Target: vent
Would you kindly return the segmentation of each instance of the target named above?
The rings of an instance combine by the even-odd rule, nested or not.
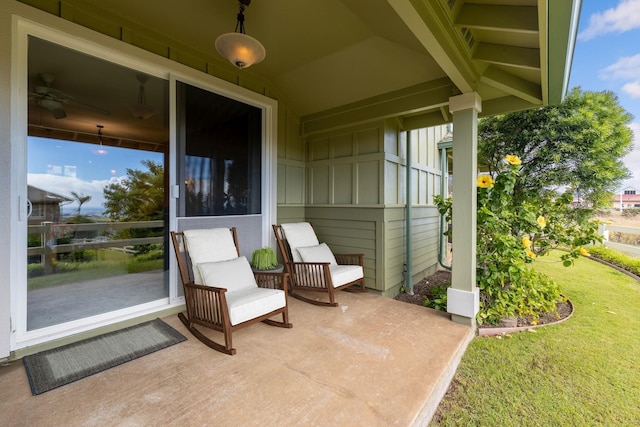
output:
[[[465,27],[460,30],[464,39],[468,45],[470,49],[474,46],[475,42],[475,39],[472,33],[468,28]]]

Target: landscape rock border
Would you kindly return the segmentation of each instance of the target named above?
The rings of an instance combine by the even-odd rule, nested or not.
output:
[[[562,323],[571,318],[574,312],[574,306],[569,299],[565,299],[566,303],[570,306],[571,311],[568,315],[554,322],[548,322],[543,324],[535,325],[531,325],[516,327],[487,327],[477,326],[477,336],[482,337],[487,337],[500,336],[512,333],[521,332],[538,328],[546,326],[556,325]]]

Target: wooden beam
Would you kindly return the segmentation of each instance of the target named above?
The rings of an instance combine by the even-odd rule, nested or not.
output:
[[[540,49],[526,48],[504,45],[496,44],[480,43],[477,47],[472,59],[490,63],[520,68],[540,70]]]
[[[538,33],[537,7],[533,6],[509,6],[489,5],[471,4],[465,3],[462,8],[455,21],[455,25],[462,29],[463,27],[477,29],[497,31],[504,31],[533,34]]]
[[[421,114],[405,117],[402,122],[402,131],[408,131],[436,126],[452,122],[450,117],[446,120],[444,119],[442,114],[438,111],[433,112],[428,112]]]
[[[445,122],[449,122],[453,119],[452,118],[448,110],[449,109],[444,106],[440,106],[440,111]]]
[[[538,104],[542,103],[542,90],[540,85],[530,81],[521,78],[515,75],[494,66],[489,66],[485,72],[481,77],[481,81],[486,84],[534,104]]]
[[[500,114],[504,114],[509,112],[525,110],[540,107],[542,104],[533,104],[515,96],[507,96],[505,97],[492,99],[483,101],[483,109],[479,116],[482,117],[488,117]]]
[[[424,111],[436,109],[447,104],[455,89],[451,81],[447,78],[442,78],[437,80],[431,81],[367,99],[330,110],[302,117],[301,119],[303,134],[307,135],[326,130],[385,118],[419,113]]]
[[[458,29],[453,26],[446,9],[446,5],[439,1],[409,0],[387,0],[392,7],[415,36],[461,92],[468,92],[476,90],[478,79],[477,73],[470,59],[469,48],[462,38]]]

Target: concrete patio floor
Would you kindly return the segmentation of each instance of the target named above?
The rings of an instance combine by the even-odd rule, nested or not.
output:
[[[393,426],[427,425],[437,407],[474,332],[471,327],[453,323],[445,313],[369,294],[341,292],[337,295],[340,307],[318,307],[290,298],[290,319],[294,326],[291,330],[272,327],[262,323],[237,331],[232,338],[238,355],[230,356],[212,350],[193,337],[174,315],[162,319],[188,337],[187,341],[40,395],[32,396],[22,361],[18,360],[0,367],[0,425],[13,426],[116,426],[178,426]],[[222,335],[210,330],[207,335],[218,338]]]

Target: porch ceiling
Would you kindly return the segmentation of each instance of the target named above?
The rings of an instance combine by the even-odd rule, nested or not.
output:
[[[477,91],[483,99],[483,114],[490,115],[558,102],[566,90],[579,8],[582,0],[367,0],[254,0],[245,12],[247,33],[261,41],[268,52],[263,62],[241,71],[268,83],[278,98],[306,121],[329,120],[343,112],[359,111],[368,117],[406,116],[411,127],[426,126],[450,121],[447,98],[461,92]],[[93,19],[121,21],[131,31],[152,31],[198,52],[217,67],[233,68],[215,52],[214,41],[221,33],[233,31],[238,7],[237,0],[183,0],[177,9],[173,0],[158,0],[152,3],[127,0],[70,0],[64,3],[74,8],[73,14],[89,13]],[[60,87],[65,91],[77,93],[72,87]],[[69,84],[82,85],[81,80]]]

